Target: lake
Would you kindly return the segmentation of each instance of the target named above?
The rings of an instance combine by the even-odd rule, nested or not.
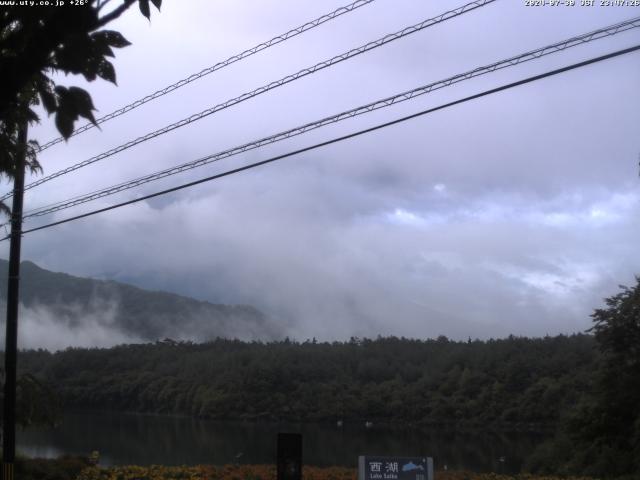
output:
[[[509,473],[517,473],[526,458],[548,435],[521,432],[501,433],[482,431],[454,431],[450,429],[431,429],[423,431],[406,431],[346,424],[342,429],[334,425],[236,422],[222,422],[183,417],[158,416],[137,414],[84,412],[65,414],[61,426],[54,428],[31,428],[17,433],[19,453],[36,457],[55,457],[65,454],[87,455],[94,450],[100,451],[102,465],[147,464],[177,465],[186,464],[221,464],[236,463],[259,464],[275,463],[277,432],[297,432],[303,434],[303,460],[305,464],[320,466],[343,466],[356,467],[358,455],[367,454],[372,455],[433,456],[436,468],[463,469]]]

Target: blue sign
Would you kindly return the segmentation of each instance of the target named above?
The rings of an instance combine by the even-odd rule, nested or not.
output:
[[[433,480],[433,459],[429,457],[386,457],[360,456],[358,462],[358,480]]]

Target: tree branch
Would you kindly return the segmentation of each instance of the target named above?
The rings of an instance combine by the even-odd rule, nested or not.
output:
[[[116,19],[124,13],[131,5],[138,0],[125,0],[123,4],[116,8],[108,14],[99,19],[98,20],[97,29]]]

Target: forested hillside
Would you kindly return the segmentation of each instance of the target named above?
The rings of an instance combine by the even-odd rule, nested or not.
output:
[[[257,419],[261,418],[315,421],[378,421],[407,425],[450,424],[529,428],[533,429],[552,425],[584,395],[598,359],[596,344],[590,335],[573,335],[532,339],[511,337],[503,340],[452,342],[444,338],[422,341],[396,338],[362,339],[332,343],[303,342],[249,343],[221,339],[201,344],[168,341],[141,345],[128,345],[107,349],[69,349],[55,353],[28,350],[20,355],[20,368],[46,381],[59,394],[65,408],[89,408],[190,415],[221,419]]]
[[[87,328],[100,328],[122,337],[144,341],[153,341],[166,337],[189,339],[209,340],[218,337],[241,338],[247,340],[281,338],[277,328],[263,313],[251,306],[214,304],[166,292],[146,290],[118,282],[79,277],[45,270],[28,260],[21,263],[21,277],[20,296],[22,304],[29,309],[26,313],[41,324],[45,318],[51,323],[50,328],[61,327],[69,330]],[[6,298],[8,262],[0,259],[0,300],[4,303]]]

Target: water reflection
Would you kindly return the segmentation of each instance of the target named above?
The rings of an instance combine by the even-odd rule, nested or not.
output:
[[[59,428],[32,428],[18,433],[18,451],[30,456],[54,457],[64,454],[78,454],[87,455],[93,450],[99,450],[103,465],[134,464],[153,464],[176,465],[184,464],[275,463],[276,432],[299,432],[303,434],[303,457],[306,464],[321,466],[335,465],[357,467],[357,455],[366,454],[372,455],[433,456],[437,468],[464,469],[510,473],[518,472],[527,456],[546,437],[540,434],[522,433],[494,433],[483,431],[456,431],[439,429],[405,432],[374,427],[370,429],[346,423],[341,429],[333,425],[265,423],[217,422],[190,418],[114,413],[68,413]]]

